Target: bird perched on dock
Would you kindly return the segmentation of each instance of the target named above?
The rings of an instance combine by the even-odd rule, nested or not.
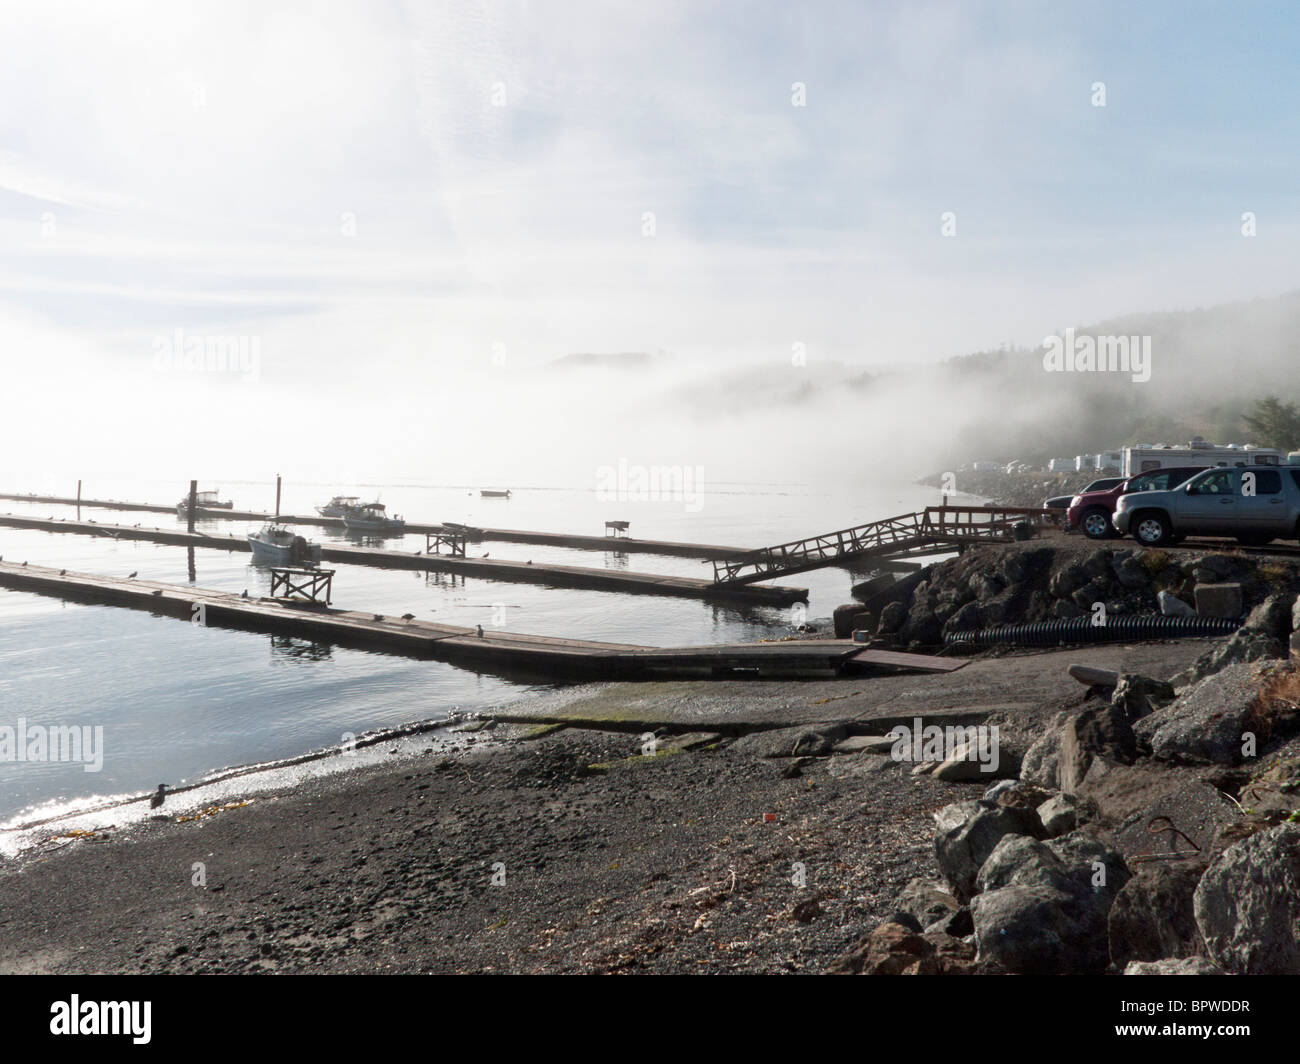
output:
[[[532,560],[531,559],[526,562],[527,565],[531,565],[532,564]]]
[[[160,808],[166,798],[167,786],[165,783],[160,783],[157,790],[152,796],[150,800],[150,807],[154,809]]]
[[[482,557],[486,559],[490,557],[490,553],[486,552],[485,553]]]
[[[67,571],[66,569],[61,569],[59,575],[62,576],[66,575]]]
[[[378,613],[373,615],[375,621],[381,621],[385,618],[382,614],[378,614]]]
[[[484,630],[482,625],[476,625],[477,636],[481,638],[484,637]]]
[[[138,576],[138,571],[134,571],[128,575],[127,579],[134,579]]]
[[[247,599],[249,596],[248,590],[244,589],[242,593],[241,598]]]
[[[415,615],[411,613],[407,613],[402,615],[402,619],[405,621],[409,621],[414,619]]]

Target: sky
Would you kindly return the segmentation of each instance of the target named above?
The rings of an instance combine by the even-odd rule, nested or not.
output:
[[[298,466],[321,475],[419,471],[429,458],[501,481],[524,455],[582,469],[597,445],[603,458],[692,454],[724,443],[662,408],[675,385],[720,366],[919,365],[1121,315],[1276,295],[1297,288],[1300,188],[1295,181],[1300,23],[1289,3],[638,3],[620,2],[85,3],[11,1],[0,7],[0,354],[11,394],[0,423],[0,469],[10,481],[42,469]],[[548,375],[541,366],[568,353],[662,351],[671,367],[655,388],[605,376]],[[255,372],[192,372],[167,365],[168,346],[197,338],[255,345]]]

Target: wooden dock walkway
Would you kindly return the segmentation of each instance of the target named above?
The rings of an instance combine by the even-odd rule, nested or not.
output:
[[[503,542],[620,553],[641,553],[712,560],[735,556],[745,552],[745,548],[727,546],[640,539],[624,536],[590,535],[472,527],[470,541]],[[0,500],[37,504],[175,515],[177,506],[112,500],[101,500],[33,494],[0,493]],[[263,522],[273,519],[270,513],[233,509],[207,509],[199,507],[196,514],[203,520],[213,519]],[[282,515],[278,519],[285,525],[308,525],[344,530],[342,519],[310,515]],[[413,534],[435,533],[443,530],[443,524],[407,521],[406,532]]]
[[[0,586],[63,599],[129,608],[212,626],[276,633],[410,657],[438,660],[508,676],[589,679],[600,678],[638,680],[685,678],[833,676],[863,669],[934,671],[934,659],[919,655],[897,655],[883,664],[863,659],[864,647],[849,640],[806,640],[675,648],[661,648],[531,635],[501,630],[484,630],[397,618],[280,599],[247,598],[228,592],[149,581],[107,577],[5,561],[0,562]]]
[[[540,584],[552,587],[667,596],[785,606],[808,600],[807,589],[763,584],[721,586],[708,579],[518,561],[408,552],[339,544],[322,544],[322,561],[385,568],[450,573],[463,576],[510,582]],[[247,539],[241,535],[225,535],[156,528],[0,514],[0,526],[152,542],[170,545],[230,551],[251,551]]]

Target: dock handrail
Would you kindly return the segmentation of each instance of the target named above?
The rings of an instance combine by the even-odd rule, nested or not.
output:
[[[867,555],[886,556],[946,542],[957,545],[977,540],[1003,541],[1012,539],[1014,525],[1020,521],[1043,524],[1060,519],[1057,512],[1041,508],[992,506],[941,506],[882,519],[853,527],[759,549],[714,562],[714,579],[717,584],[746,583],[777,575],[792,575]]]

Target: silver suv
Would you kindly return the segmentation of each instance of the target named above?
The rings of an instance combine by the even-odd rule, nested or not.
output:
[[[1261,545],[1276,539],[1300,537],[1300,467],[1257,466],[1220,467],[1197,474],[1177,489],[1130,493],[1119,498],[1112,522],[1121,535],[1130,534],[1142,544],[1152,546],[1178,541],[1188,535],[1232,537],[1244,544]]]

